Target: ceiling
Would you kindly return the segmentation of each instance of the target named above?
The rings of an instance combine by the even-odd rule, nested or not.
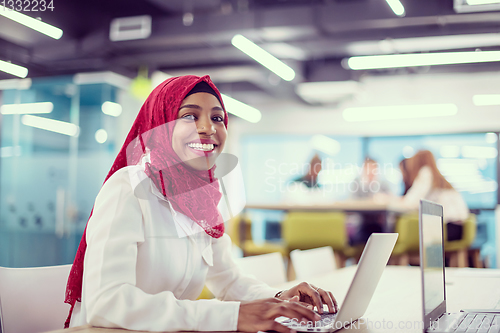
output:
[[[59,40],[55,40],[0,16],[0,58],[29,68],[29,77],[62,75],[85,72],[112,71],[132,78],[136,76],[139,69],[147,67],[150,73],[159,70],[170,74],[193,73],[211,73],[221,90],[268,96],[272,98],[290,98],[306,103],[296,93],[297,85],[302,82],[331,81],[357,81],[368,72],[347,70],[342,65],[342,59],[349,56],[391,53],[428,52],[447,50],[500,50],[500,10],[457,14],[452,0],[401,0],[405,7],[406,17],[397,17],[384,0],[122,0],[54,0],[54,11],[24,13],[63,29],[65,35]],[[296,71],[296,78],[290,82],[283,81],[230,44],[232,38],[237,32],[244,35],[285,62]],[[113,19],[147,14],[152,17],[151,34],[144,40],[110,41],[110,25]],[[500,70],[500,64],[490,63],[478,65],[455,65],[370,71],[370,75],[392,75],[418,73],[464,72]],[[15,77],[0,72],[0,79],[10,79]]]

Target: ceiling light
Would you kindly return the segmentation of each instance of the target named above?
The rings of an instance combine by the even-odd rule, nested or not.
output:
[[[500,10],[500,0],[453,0],[453,7],[456,13],[460,13],[481,12],[492,11],[496,11]]]
[[[498,154],[498,153],[497,149],[493,147],[473,146],[463,146],[462,149],[462,156],[465,158],[470,158],[483,159],[481,158],[489,159],[496,158]]]
[[[386,0],[393,12],[398,16],[403,16],[405,15],[405,11],[404,7],[400,1],[401,0]]]
[[[71,123],[35,116],[29,115],[25,115],[21,117],[21,121],[24,125],[33,127],[62,134],[75,137],[79,135],[79,127],[76,125]]]
[[[312,147],[312,148],[328,154],[332,156],[334,156],[339,153],[341,147],[340,143],[336,140],[331,138],[324,135],[315,135],[311,138],[310,143]]]
[[[11,104],[5,104],[0,107],[0,113],[5,115],[14,114],[34,114],[47,113],[51,113],[53,109],[53,103],[49,102],[39,102],[35,103]]]
[[[25,79],[12,79],[0,80],[0,90],[27,90],[31,88],[31,84],[32,84],[31,78],[27,78]]]
[[[500,51],[482,51],[474,52],[447,52],[435,53],[413,54],[380,55],[370,56],[360,56],[352,57],[347,60],[347,65],[350,69],[357,70],[393,68],[407,67],[428,66],[438,65],[461,64],[471,63],[494,62],[500,61]]]
[[[268,69],[273,72],[284,80],[289,81],[293,80],[295,76],[295,73],[293,69],[266,51],[245,37],[239,34],[237,34],[232,38],[231,42],[233,45]]]
[[[144,16],[139,16],[120,18],[116,18],[111,21],[109,37],[111,41],[118,41],[131,40],[144,39],[148,38],[151,34],[152,21],[152,17],[148,15],[142,15]]]
[[[114,117],[118,117],[122,112],[122,107],[120,104],[108,101],[107,101],[103,103],[101,109],[104,114],[109,115]]]
[[[485,106],[500,105],[500,94],[482,94],[480,95],[474,95],[473,97],[473,101],[474,105],[479,106]]]
[[[0,157],[3,158],[15,156],[20,156],[21,154],[21,146],[4,146],[6,147],[1,147],[0,152]]]
[[[494,4],[500,4],[500,0],[466,0],[467,4],[470,5],[477,5]]]
[[[102,144],[106,142],[108,137],[108,136],[107,132],[103,129],[100,129],[95,132],[95,139],[98,143]]]
[[[421,105],[410,105],[388,106],[362,107],[358,107],[346,108],[343,112],[343,119],[350,122],[369,121],[402,119],[419,118],[457,115],[458,107],[454,104],[425,104]]]
[[[11,9],[0,5],[0,15],[10,19],[23,25],[39,32],[55,39],[60,39],[64,32],[60,29],[51,25]]]
[[[243,119],[253,123],[256,123],[260,121],[262,117],[261,112],[257,109],[224,94],[222,94],[223,102],[227,112],[235,115]]]
[[[7,73],[21,78],[25,78],[26,77],[28,73],[28,69],[27,68],[4,61],[0,60],[0,71],[6,72]],[[2,11],[1,7],[0,9],[0,13]]]

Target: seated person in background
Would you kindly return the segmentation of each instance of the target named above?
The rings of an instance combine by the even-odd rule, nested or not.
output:
[[[401,160],[399,164],[400,169],[402,174],[403,186],[404,184],[403,197],[407,193],[410,187],[408,177],[408,172],[407,167],[408,159],[406,158],[402,160]]]
[[[304,184],[306,187],[311,188],[315,188],[319,187],[318,179],[318,175],[319,173],[322,169],[322,161],[318,154],[315,154],[312,158],[309,164],[309,166],[306,174],[303,176],[293,179],[292,182],[296,182]]]
[[[373,159],[367,157],[364,162],[361,175],[359,176],[350,184],[349,189],[351,193],[351,197],[354,199],[375,199],[378,197],[380,198],[386,195],[389,195],[390,193],[389,187],[386,181],[380,177],[379,166],[377,162]]]
[[[386,181],[380,177],[379,167],[378,163],[374,159],[367,157],[364,162],[361,174],[349,185],[350,197],[356,200],[362,199],[367,200],[382,201],[389,198],[390,192],[389,187]],[[361,243],[365,243],[369,237],[373,232],[383,232],[387,217],[383,213],[373,212],[354,213],[348,216],[348,232],[351,244]]]
[[[403,174],[403,179],[406,180],[409,187],[407,192],[402,198],[403,204],[409,208],[418,209],[420,199],[425,199],[443,205],[443,218],[446,225],[448,241],[457,240],[462,238],[462,223],[469,217],[469,210],[463,198],[444,177],[438,170],[434,156],[429,150],[420,150],[415,155],[404,162],[401,170]]]
[[[291,179],[287,184],[285,193],[283,193],[282,198],[283,202],[290,204],[307,204],[312,205],[324,202],[329,198],[324,196],[323,190],[318,181],[318,176],[322,168],[322,161],[319,155],[315,154],[312,158],[307,167],[307,170],[304,175]]]

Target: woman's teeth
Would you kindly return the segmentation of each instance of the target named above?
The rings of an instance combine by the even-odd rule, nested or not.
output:
[[[196,150],[207,151],[211,151],[214,149],[215,145],[213,144],[209,144],[193,143],[189,143],[188,146]]]

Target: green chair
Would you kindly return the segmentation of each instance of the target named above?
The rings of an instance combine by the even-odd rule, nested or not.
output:
[[[445,241],[444,245],[445,252],[449,257],[449,265],[452,267],[469,267],[468,252],[471,245],[475,240],[477,227],[476,222],[476,214],[470,214],[468,218],[464,221],[463,226],[463,230],[462,239],[458,240],[450,241]],[[445,236],[445,240],[447,239],[446,227],[444,231]]]
[[[229,223],[227,233],[228,233],[233,243],[241,249],[244,257],[249,256],[265,254],[276,252],[281,253],[284,257],[288,257],[288,252],[282,244],[270,242],[256,243],[252,240],[251,224],[251,220],[245,217],[237,216],[230,220]]]
[[[419,218],[418,213],[409,213],[401,216],[397,219],[394,232],[399,233],[398,239],[392,253],[391,262],[401,265],[408,265],[410,262],[410,257],[417,256],[419,255]]]
[[[400,216],[397,221],[395,227],[395,232],[399,233],[398,239],[392,254],[392,261],[402,265],[409,265],[411,257],[419,255],[419,218],[418,213],[411,213]],[[462,239],[453,241],[446,241],[447,237],[447,231],[444,227],[444,243],[445,253],[449,258],[449,266],[456,267],[468,267],[468,251],[476,236],[476,215],[470,214],[468,218],[463,224],[463,235]]]
[[[297,249],[304,250],[327,246],[331,246],[334,251],[336,258],[339,267],[345,267],[345,259],[353,257],[358,259],[362,251],[362,246],[355,247],[349,246],[346,228],[346,215],[341,212],[310,212],[292,211],[287,214],[283,222],[282,229],[282,237],[288,251]]]

